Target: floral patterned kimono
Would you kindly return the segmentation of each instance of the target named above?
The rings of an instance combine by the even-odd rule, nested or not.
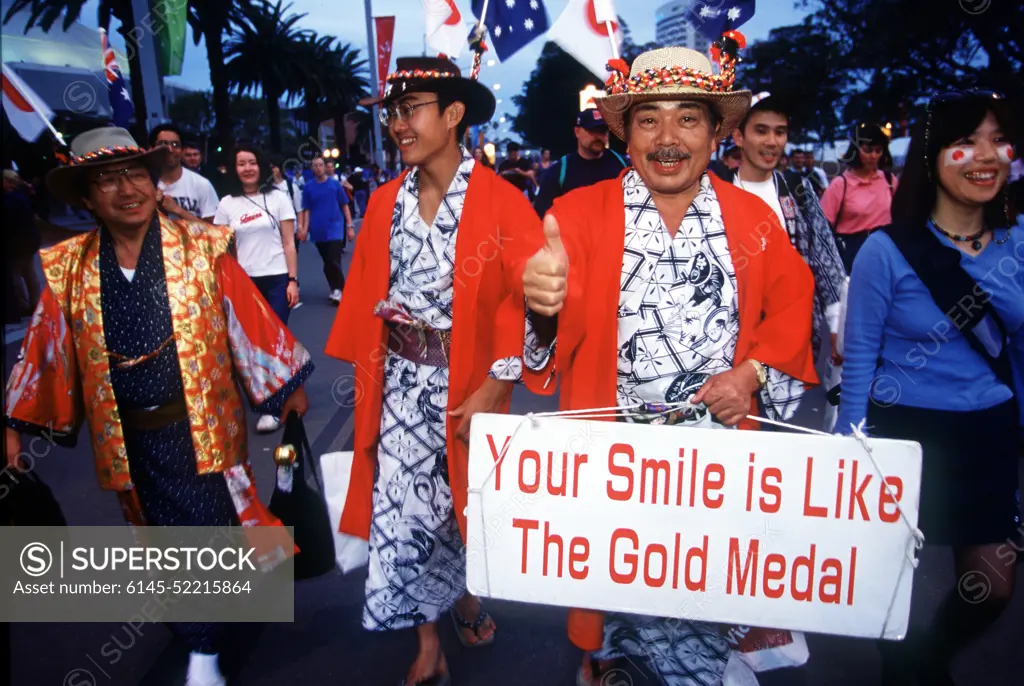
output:
[[[7,386],[6,425],[24,433],[53,435],[66,445],[73,445],[83,418],[90,426],[99,482],[104,489],[117,491],[129,522],[160,526],[213,526],[280,523],[258,503],[248,470],[245,417],[235,380],[240,380],[257,412],[279,415],[285,400],[314,369],[308,353],[279,321],[232,256],[225,252],[231,234],[216,227],[160,219],[147,231],[135,270],[119,267],[111,237],[105,228],[71,239],[42,254],[47,283]],[[143,429],[122,424],[122,415],[183,402],[189,417],[155,428]],[[215,653],[222,628],[214,623],[173,624],[194,652]]]

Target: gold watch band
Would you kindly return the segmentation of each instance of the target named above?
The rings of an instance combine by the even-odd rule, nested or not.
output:
[[[747,360],[752,364],[755,369],[759,387],[764,388],[767,384],[767,371],[764,365],[760,362],[753,359]]]

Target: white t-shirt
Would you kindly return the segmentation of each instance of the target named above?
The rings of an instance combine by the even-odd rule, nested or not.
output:
[[[267,193],[254,196],[226,196],[219,202],[213,224],[230,226],[234,233],[239,263],[249,276],[255,277],[287,274],[288,270],[283,247],[280,223],[287,220],[294,220],[296,216],[292,203],[286,194],[275,189]]]
[[[203,176],[183,167],[181,177],[174,183],[167,185],[161,180],[158,184],[158,188],[166,195],[173,197],[180,207],[201,219],[213,217],[218,207],[218,197],[212,183]]]
[[[292,203],[296,213],[303,211],[302,196],[301,189],[298,184],[293,181],[292,184]],[[274,187],[283,192],[287,195],[288,191],[288,186],[287,181],[283,181],[278,184],[274,184]]]
[[[774,180],[771,176],[767,181],[759,182],[754,182],[741,179],[739,173],[737,173],[734,180],[734,184],[740,188],[756,195],[766,202],[775,212],[782,228],[787,229],[787,224],[778,195]]]

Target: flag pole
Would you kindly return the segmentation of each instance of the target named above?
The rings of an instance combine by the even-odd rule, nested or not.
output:
[[[374,98],[379,97],[379,79],[377,71],[378,51],[374,34],[374,22],[372,6],[372,0],[365,0],[366,25],[368,45],[369,63],[372,86],[374,90]],[[381,169],[385,169],[385,163],[383,149],[379,116],[380,104],[372,106],[371,115],[374,137],[374,156],[377,164]],[[340,124],[342,140],[347,144],[347,136],[343,120]],[[336,119],[335,126],[335,138],[339,138],[338,130],[339,124]]]
[[[487,49],[484,38],[485,24],[485,19],[487,15],[489,0],[483,0],[480,16],[477,24],[470,36],[470,46],[474,53],[474,56],[472,64],[470,78],[474,80],[478,80],[482,64],[482,55]]]
[[[33,111],[42,121],[59,143],[67,149],[68,146],[62,135],[42,113],[39,105],[31,93],[18,91],[19,92],[29,105]],[[26,91],[30,90],[28,87]]]
[[[614,23],[610,20],[606,19],[604,23],[608,32],[608,36],[611,47],[613,59],[619,59],[620,57],[615,37]]]

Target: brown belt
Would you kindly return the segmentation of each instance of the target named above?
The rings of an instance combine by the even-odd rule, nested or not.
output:
[[[125,429],[146,431],[157,430],[178,422],[188,419],[188,408],[183,398],[177,401],[148,410],[138,408],[121,410],[120,413],[122,425]]]
[[[417,364],[428,365],[447,369],[449,359],[451,332],[432,329],[420,329],[405,325],[391,325],[388,344],[389,350],[403,358]]]

